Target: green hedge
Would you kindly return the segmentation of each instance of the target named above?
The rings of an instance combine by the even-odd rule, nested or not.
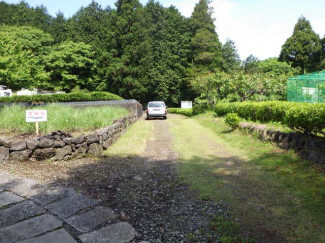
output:
[[[89,93],[73,93],[63,94],[41,95],[22,96],[0,97],[0,102],[41,102],[45,103],[58,102],[66,102],[85,101],[89,101],[110,100],[121,100],[123,99],[119,96],[111,93],[105,92],[93,92]]]
[[[191,109],[174,108],[168,108],[168,113],[172,113],[188,116],[193,116],[193,110]]]
[[[294,102],[271,101],[269,102],[247,102],[225,103],[220,103],[215,107],[215,111],[218,116],[224,116],[229,113],[237,113],[242,118],[253,121],[258,121],[263,123],[268,122],[280,122],[284,125],[296,131],[305,133],[306,134],[312,134],[317,135],[321,134],[325,135],[325,104],[296,103]]]

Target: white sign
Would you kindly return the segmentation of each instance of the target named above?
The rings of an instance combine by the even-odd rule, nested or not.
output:
[[[181,108],[186,109],[188,109],[192,108],[192,101],[181,101]]]
[[[26,110],[26,122],[43,122],[47,121],[47,110]]]

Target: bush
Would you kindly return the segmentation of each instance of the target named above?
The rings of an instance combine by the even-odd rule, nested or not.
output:
[[[193,110],[191,109],[174,108],[168,108],[168,113],[172,113],[188,116],[193,116]]]
[[[239,117],[253,121],[258,121],[263,123],[270,122],[280,122],[284,125],[296,131],[308,134],[318,135],[321,134],[325,135],[325,104],[297,103],[293,102],[273,101],[267,102],[246,102],[224,103],[219,104],[215,107],[215,111],[218,116],[224,116],[230,113],[237,113]]]
[[[235,130],[234,129],[238,128],[240,120],[240,117],[235,113],[228,113],[226,116],[225,121],[226,125],[228,125],[231,129]]]
[[[41,95],[22,96],[0,97],[0,102],[22,102],[43,103],[64,102],[88,101],[112,100],[121,100],[123,99],[119,96],[108,92],[94,92],[90,93],[73,93],[63,94]]]

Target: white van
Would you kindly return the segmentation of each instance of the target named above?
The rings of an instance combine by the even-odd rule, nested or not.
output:
[[[152,117],[162,117],[163,119],[167,119],[167,107],[163,101],[152,101],[148,103],[146,111],[147,117],[147,119],[150,119]]]

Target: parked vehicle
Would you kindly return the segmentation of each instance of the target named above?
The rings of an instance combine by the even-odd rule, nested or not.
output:
[[[167,107],[163,101],[152,101],[148,103],[146,111],[147,117],[147,119],[149,119],[153,117],[162,117],[163,119],[167,119]]]
[[[0,97],[7,96],[12,96],[12,90],[7,87],[8,86],[0,85]]]

